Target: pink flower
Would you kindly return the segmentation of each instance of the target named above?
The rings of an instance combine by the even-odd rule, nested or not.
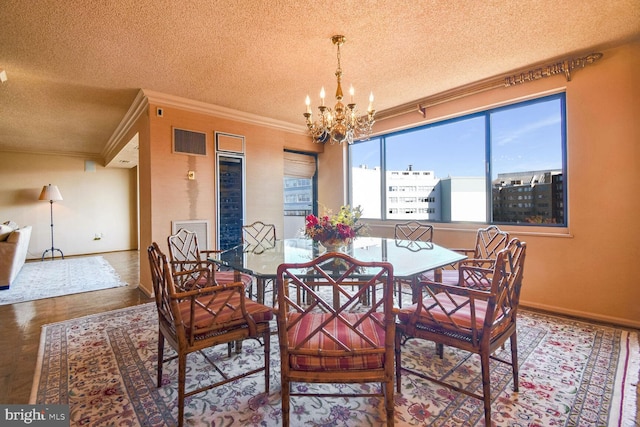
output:
[[[311,214],[306,217],[306,224],[307,228],[312,227],[316,227],[314,226],[318,225],[318,219],[315,215]]]

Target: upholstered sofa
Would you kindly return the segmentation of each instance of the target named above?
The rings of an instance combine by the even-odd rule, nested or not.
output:
[[[26,260],[27,252],[31,235],[32,226],[26,226],[6,232],[0,239],[0,290],[8,289],[22,268]]]

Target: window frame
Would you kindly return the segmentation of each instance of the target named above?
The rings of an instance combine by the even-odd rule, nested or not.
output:
[[[447,224],[491,224],[505,226],[516,226],[564,228],[569,228],[568,184],[567,137],[567,116],[566,91],[535,97],[522,101],[515,101],[454,117],[450,117],[425,124],[418,125],[391,132],[379,134],[367,140],[356,141],[353,145],[379,140],[380,170],[380,204],[381,210],[378,215],[365,218],[377,221],[397,222],[398,220],[388,218],[386,194],[387,186],[386,152],[387,148],[386,139],[390,137],[452,123],[476,117],[484,117],[485,170],[486,192],[486,206],[485,221],[451,221],[424,219],[434,223]],[[563,222],[553,223],[542,223],[494,221],[492,165],[491,115],[494,113],[522,107],[533,104],[547,102],[553,100],[559,100],[560,130],[560,142],[562,197],[561,206]],[[353,203],[352,145],[347,151],[347,180],[348,200]],[[548,183],[553,186],[557,185],[556,180]]]

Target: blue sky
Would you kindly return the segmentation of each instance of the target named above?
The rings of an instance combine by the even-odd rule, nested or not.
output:
[[[410,164],[414,170],[433,170],[438,178],[450,176],[484,176],[485,143],[485,116],[474,116],[463,120],[451,121],[441,125],[428,127],[387,137],[387,170],[406,170]],[[492,113],[491,118],[493,179],[499,173],[554,169],[562,169],[561,127],[560,100],[556,98],[544,102],[528,103],[516,108],[501,109]],[[366,164],[370,168],[380,165],[379,154],[375,141],[352,146],[353,159],[354,165]]]

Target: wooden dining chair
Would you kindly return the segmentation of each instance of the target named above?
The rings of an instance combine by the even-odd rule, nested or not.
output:
[[[404,240],[414,242],[433,242],[433,226],[419,221],[408,221],[403,223],[397,223],[394,228],[394,238],[397,240]],[[395,284],[397,289],[396,293],[398,301],[398,305],[402,308],[402,295],[413,295],[411,288],[413,280],[406,278],[395,278]],[[405,293],[402,289],[408,289]],[[419,250],[418,245],[415,250]],[[430,277],[433,277],[433,272]]]
[[[422,298],[415,304],[409,307],[397,309],[397,321],[395,341],[397,391],[401,390],[401,373],[406,372],[484,401],[485,426],[491,426],[491,394],[490,359],[511,365],[513,377],[513,390],[518,392],[517,316],[526,249],[526,244],[515,238],[508,243],[507,247],[499,252],[491,269],[470,265],[460,266],[461,283],[456,286],[441,283],[429,282],[421,283]],[[410,339],[421,339],[431,341],[437,344],[450,346],[479,355],[480,359],[483,394],[479,395],[442,379],[435,378],[423,370],[403,368],[401,355],[403,344]],[[491,287],[486,290],[471,289],[461,282],[467,277],[477,277],[482,275],[491,278]],[[494,352],[507,341],[510,341],[511,361],[495,357]]]
[[[196,267],[208,268],[212,270],[211,274],[215,282],[219,284],[232,283],[239,281],[242,282],[250,294],[253,284],[253,277],[247,274],[231,271],[226,271],[220,270],[218,265],[211,260],[216,257],[221,252],[217,250],[200,250],[196,233],[182,228],[176,234],[168,236],[167,241],[171,264],[178,272],[184,270],[190,270]]]
[[[459,267],[470,265],[492,269],[494,263],[498,252],[504,249],[507,245],[509,241],[509,233],[501,230],[496,225],[492,225],[486,228],[477,229],[474,247],[468,248],[452,248],[451,250],[467,255],[467,259],[443,268],[439,273],[439,278],[430,273],[424,276],[422,280],[430,280],[453,285],[460,283],[459,272]],[[487,289],[491,284],[491,277],[483,275],[475,278],[469,277],[464,282],[465,286],[476,289]]]
[[[331,252],[305,263],[282,263],[277,270],[278,304],[277,311],[278,331],[280,346],[283,426],[288,427],[290,423],[290,397],[314,395],[303,387],[293,387],[293,383],[380,383],[380,390],[363,388],[361,393],[342,393],[328,389],[315,394],[316,397],[337,396],[383,397],[386,414],[386,426],[394,426],[393,374],[394,358],[393,275],[393,266],[385,262],[361,262],[343,253]]]
[[[190,270],[185,269],[175,273],[170,267],[166,257],[155,242],[148,249],[148,254],[157,309],[159,330],[158,339],[157,388],[162,386],[163,364],[171,360],[178,358],[178,426],[182,427],[184,416],[184,402],[187,397],[259,372],[264,372],[265,392],[269,392],[269,372],[270,332],[269,322],[273,316],[272,310],[245,297],[244,285],[240,282],[222,285],[218,285],[213,281],[212,270],[208,268],[195,267]],[[264,351],[264,365],[230,376],[214,363],[214,358],[204,355],[204,350],[217,345],[241,341],[248,338],[261,338]],[[188,357],[192,352],[201,352],[213,367],[211,375],[216,372],[221,376],[221,380],[208,384],[201,384],[197,379],[197,386],[186,393],[186,373]],[[178,354],[170,358],[164,359],[164,346],[165,340]]]

